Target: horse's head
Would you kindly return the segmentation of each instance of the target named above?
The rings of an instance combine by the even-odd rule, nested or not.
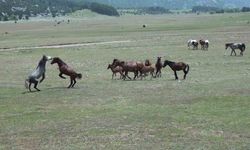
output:
[[[231,45],[234,43],[226,43],[225,45],[225,49],[226,49]]]
[[[107,69],[111,69],[111,66],[113,65],[109,64],[107,68]]]
[[[163,66],[164,67],[166,67],[169,63],[169,61],[167,60],[165,60]]]
[[[42,59],[43,61],[47,61],[52,59],[52,57],[50,56],[43,55]]]
[[[51,62],[51,64],[58,63],[60,59],[58,57],[54,57]]]
[[[149,59],[146,59],[145,62],[145,66],[151,66],[152,64]]]
[[[114,58],[112,64],[113,66],[116,62],[120,61],[119,60],[115,58],[115,60]]]

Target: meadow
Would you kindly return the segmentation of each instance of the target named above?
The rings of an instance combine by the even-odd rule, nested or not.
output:
[[[109,17],[70,18],[70,23],[63,22],[58,25],[52,19],[21,21],[16,24],[12,22],[0,23],[0,149],[176,149],[238,149],[250,149],[250,53],[248,47],[250,40],[250,34],[249,13],[238,13],[234,14],[212,15],[207,14],[195,15],[156,15]],[[115,58],[126,60],[141,60],[149,59],[154,63],[158,56],[162,56],[163,60],[182,61],[190,64],[190,70],[186,80],[176,81],[172,70],[168,67],[163,69],[161,78],[130,81],[115,80],[111,80],[111,71],[107,69],[108,64]],[[56,65],[51,65],[48,61],[45,81],[38,86],[42,91],[29,93],[24,86],[24,81],[28,75],[36,66],[43,54],[61,58],[78,72],[83,74],[82,80],[78,80],[74,89],[67,89],[69,79],[64,80],[58,77],[59,72]],[[225,42],[245,42],[247,47],[243,57],[237,56],[230,56],[230,50],[225,51]],[[196,39],[209,39],[211,44],[208,51],[187,49],[187,42],[189,38]],[[79,47],[23,49],[7,49],[10,48],[31,47],[48,45],[67,44],[70,43],[98,43]],[[182,79],[183,73],[179,71],[178,76]],[[148,26],[142,29],[143,24]],[[60,20],[69,18],[56,18]]]

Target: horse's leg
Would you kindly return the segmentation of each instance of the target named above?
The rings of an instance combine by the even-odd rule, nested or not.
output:
[[[112,80],[113,80],[114,74],[113,72],[112,76]]]
[[[175,70],[174,72],[175,76],[175,80],[178,80],[177,72]]]
[[[235,50],[234,48],[234,52],[235,56],[237,55]]]
[[[73,80],[74,79],[70,78],[70,86],[69,84],[68,88],[71,88],[72,83],[73,85]]]
[[[77,80],[73,79],[73,83],[71,87],[73,88],[76,83],[76,81]]]
[[[37,91],[41,91],[37,88],[38,83],[39,82],[35,80],[34,83],[35,84],[34,87]]]
[[[135,71],[134,74],[134,79],[135,81],[136,77],[138,77],[138,71]]]
[[[40,81],[40,84],[45,78],[45,73],[43,73],[42,78]]]
[[[60,73],[59,76],[60,77],[63,79],[65,79],[67,78],[63,76],[62,77],[63,73]]]
[[[231,48],[231,53],[230,55],[231,57],[234,50],[232,49]]]
[[[29,90],[31,93],[31,84],[33,83],[29,82]]]
[[[184,75],[183,79],[187,78],[186,77],[187,71],[186,73],[185,69],[183,69]],[[185,66],[185,68],[186,68],[186,67]]]

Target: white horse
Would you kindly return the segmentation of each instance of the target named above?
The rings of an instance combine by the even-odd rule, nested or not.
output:
[[[203,47],[207,50],[209,47],[209,40],[205,40],[205,47]]]
[[[189,39],[187,43],[188,49],[192,48],[191,47],[191,45],[194,50],[195,48],[198,49],[198,41],[197,40]]]

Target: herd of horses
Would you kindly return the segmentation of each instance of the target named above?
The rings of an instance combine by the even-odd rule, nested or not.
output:
[[[134,73],[134,78],[132,79],[140,78],[141,80],[150,74],[151,75],[151,79],[154,78],[161,77],[161,71],[164,67],[168,66],[173,70],[175,77],[176,80],[178,80],[177,71],[182,71],[184,72],[184,76],[183,79],[185,79],[189,71],[189,65],[183,62],[175,62],[167,60],[166,60],[162,62],[161,57],[157,57],[156,63],[154,64],[153,64],[147,59],[146,58],[145,62],[137,61],[125,61],[117,59],[113,59],[113,60],[112,64],[109,64],[107,69],[111,69],[112,73],[112,80],[116,73],[119,73],[120,75],[120,79],[124,79],[123,80],[127,79],[127,78],[131,80],[131,77],[128,76],[129,71],[130,72]]]
[[[141,80],[150,74],[151,78],[157,78],[161,77],[161,71],[163,67],[169,66],[172,70],[174,72],[175,80],[178,80],[177,71],[183,71],[184,74],[183,79],[186,79],[186,75],[188,74],[189,70],[189,64],[182,62],[177,62],[166,60],[162,61],[162,57],[157,57],[155,64],[151,63],[147,58],[145,62],[137,61],[126,61],[117,59],[113,59],[112,63],[108,65],[107,69],[111,69],[112,73],[112,80],[117,73],[121,74],[120,75],[120,79],[126,80],[127,79],[133,79],[127,74],[130,72],[134,73],[134,80],[140,78]],[[46,62],[51,60],[52,65],[56,63],[59,68],[59,77],[63,79],[67,79],[63,75],[70,76],[70,83],[68,88],[73,88],[76,83],[76,79],[82,79],[82,74],[75,71],[63,61],[58,57],[51,58],[53,57],[43,55],[36,68],[28,77],[25,81],[25,86],[31,93],[31,85],[34,84],[34,88],[38,91],[41,91],[37,87],[38,83],[41,83],[45,78],[46,66]],[[193,49],[198,49],[198,45],[200,44],[202,50],[208,50],[209,46],[209,40],[198,40],[200,41],[190,39],[187,43],[189,50],[192,46]],[[247,46],[243,43],[226,43],[225,46],[226,51],[229,47],[231,50],[231,57],[234,52],[235,57],[236,55],[235,49],[240,49],[240,53],[241,57]],[[40,77],[42,79],[39,81]]]
[[[188,39],[187,45],[188,49],[198,50],[199,44],[201,49],[202,50],[208,50],[209,46],[209,40],[205,40],[201,39],[199,41],[194,39],[190,39],[189,41]],[[230,54],[232,57],[233,52],[236,57],[236,53],[235,50],[238,49],[240,50],[240,55],[243,56],[243,52],[245,51],[246,47],[244,43],[226,43],[225,46],[226,51],[229,47],[231,50],[231,54]]]

